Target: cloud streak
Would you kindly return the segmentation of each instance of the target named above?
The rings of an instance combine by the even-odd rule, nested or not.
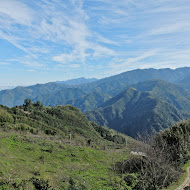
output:
[[[190,25],[190,2],[186,0],[177,1],[169,0],[162,1],[148,0],[146,2],[137,0],[122,0],[118,1],[112,0],[42,0],[35,1],[15,0],[0,0],[1,4],[0,9],[0,51],[3,52],[0,56],[0,63],[8,63],[22,67],[26,70],[45,70],[49,72],[58,68],[70,70],[78,75],[84,72],[95,75],[104,77],[105,71],[111,75],[120,72],[136,68],[153,67],[164,67],[189,66]],[[0,64],[1,68],[4,65]]]

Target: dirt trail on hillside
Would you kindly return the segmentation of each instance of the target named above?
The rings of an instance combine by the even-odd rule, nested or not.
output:
[[[177,188],[174,190],[184,190],[184,188],[190,184],[190,165],[187,169],[187,176],[183,183]]]

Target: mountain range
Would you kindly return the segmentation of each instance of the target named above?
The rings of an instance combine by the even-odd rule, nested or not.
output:
[[[108,127],[113,128],[134,137],[139,133],[147,132],[150,133],[166,128],[175,122],[189,117],[190,111],[190,79],[190,70],[189,66],[184,68],[172,69],[139,69],[122,73],[117,75],[101,79],[88,79],[82,78],[59,82],[54,82],[43,84],[39,84],[26,87],[17,87],[14,89],[0,91],[0,104],[10,107],[23,104],[25,99],[29,98],[33,101],[39,101],[46,106],[53,106],[70,104],[79,108],[82,112],[86,112],[87,117],[91,120]]]
[[[185,118],[190,118],[190,97],[188,93],[182,88],[178,86],[164,81],[158,80],[150,80],[152,81],[147,81],[136,84],[114,97],[107,101],[101,106],[97,109],[86,113],[88,119],[93,121],[97,123],[117,130],[130,136],[135,137],[139,134],[143,134],[147,133],[150,134],[162,130],[175,123]]]

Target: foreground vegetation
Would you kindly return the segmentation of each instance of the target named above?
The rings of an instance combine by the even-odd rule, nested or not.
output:
[[[85,116],[76,108],[72,106],[45,107],[38,102],[33,103],[27,98],[23,106],[10,108],[2,106],[0,108],[0,189],[39,190],[59,189],[78,190],[92,189],[113,190],[156,190],[166,188],[179,179],[184,165],[190,158],[190,145],[189,141],[190,129],[190,121],[184,121],[176,125],[142,141],[138,142],[129,137],[112,130],[107,129],[87,120]],[[129,153],[133,149],[133,154]]]
[[[144,152],[138,156],[134,156],[128,157],[128,159],[123,162],[119,162],[117,165],[119,174],[131,174],[136,173],[137,177],[138,175],[137,183],[134,189],[139,190],[137,189],[155,190],[162,189],[170,186],[173,182],[178,180],[180,176],[183,171],[182,169],[185,163],[187,163],[190,158],[190,141],[189,137],[190,133],[190,121],[185,121],[178,123],[172,127],[157,134],[149,138],[147,138],[144,144],[142,143],[135,149]],[[129,181],[135,179],[131,177]]]
[[[60,106],[52,108],[42,106],[39,102],[31,103],[30,100],[26,100],[24,105],[19,107],[9,108],[1,106],[0,111],[0,189],[22,189],[26,190],[37,189],[112,189],[113,185],[117,189],[123,189],[127,186],[123,182],[120,175],[114,172],[114,163],[125,160],[129,154],[126,148],[126,140],[128,146],[135,141],[115,131],[104,128],[88,121],[86,118],[78,109],[71,106]]]
[[[1,157],[0,164],[1,173],[0,171],[0,182],[1,188],[20,189],[44,189],[51,189],[50,186],[54,189],[67,189],[73,185],[74,185],[83,189],[111,189],[112,184],[116,182],[119,184],[120,180],[119,175],[115,177],[113,170],[113,161],[116,162],[122,159],[127,159],[127,153],[125,149],[115,152],[112,150],[99,150],[84,146],[84,147],[79,146],[67,145],[55,138],[52,139],[45,136],[36,136],[29,134],[14,134],[1,131],[0,136],[1,141],[0,153]],[[40,188],[34,187],[38,181]]]

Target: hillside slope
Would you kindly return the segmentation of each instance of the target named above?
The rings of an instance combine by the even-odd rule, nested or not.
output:
[[[126,147],[126,141],[128,146],[136,141],[130,138],[113,130],[107,129],[88,121],[84,115],[76,108],[72,106],[58,106],[53,108],[42,106],[39,102],[33,103],[26,100],[24,106],[15,107],[11,109],[0,105],[0,182],[0,189],[26,189],[30,190],[37,189],[52,189],[56,190],[63,189],[100,189],[103,187],[110,189],[115,178],[114,171],[112,170],[113,164],[113,160],[120,161],[124,158],[127,158],[128,152],[124,147]],[[118,184],[114,184],[119,187],[120,176],[117,175]],[[117,147],[117,155],[115,153]]]
[[[31,100],[34,101],[39,101],[45,105],[46,106],[51,106],[64,105],[68,104],[73,101],[77,98],[82,97],[87,94],[87,93],[80,89],[76,88],[72,88],[68,87],[69,88],[65,88],[58,91],[53,92],[48,94],[44,94],[40,95],[33,99]],[[71,105],[74,105],[72,102]]]
[[[66,104],[72,105],[78,108],[83,112],[90,111],[95,109],[100,106],[100,105],[112,97],[110,95],[100,92],[96,91],[87,93],[82,90],[78,88],[67,88],[67,89],[56,91],[58,92],[38,96],[31,101],[39,101],[45,105],[45,106],[49,106],[49,105],[53,106],[62,105],[68,105]]]
[[[187,75],[185,78],[178,82],[179,85],[186,89],[190,90],[190,75]]]
[[[154,98],[159,98],[171,104],[177,108],[178,109],[183,111],[190,112],[190,93],[189,93],[184,89],[181,87],[177,85],[160,80],[151,80],[139,83],[131,86],[142,92],[150,92],[152,96],[156,97]]]

